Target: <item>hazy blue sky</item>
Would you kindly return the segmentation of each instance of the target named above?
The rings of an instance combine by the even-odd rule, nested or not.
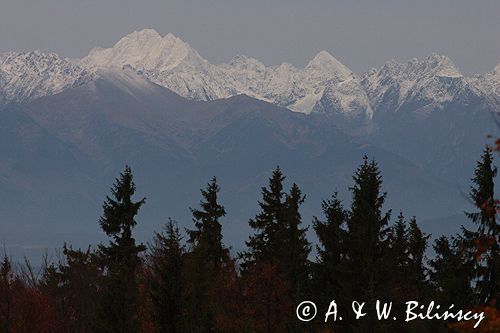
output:
[[[500,0],[345,0],[341,1],[321,0],[85,0],[0,0],[0,52],[13,50],[20,51],[36,49],[55,52],[68,57],[83,57],[94,46],[111,46],[122,36],[134,30],[152,27],[163,35],[170,32],[188,42],[211,62],[225,62],[238,53],[258,58],[269,66],[285,61],[302,66],[318,51],[325,49],[356,72],[379,66],[389,59],[404,61],[412,57],[422,57],[436,51],[449,56],[464,73],[481,73],[491,70],[500,60]]]

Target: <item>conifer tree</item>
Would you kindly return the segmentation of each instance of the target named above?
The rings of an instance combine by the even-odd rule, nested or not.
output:
[[[393,226],[391,228],[388,237],[388,242],[389,248],[383,257],[386,264],[384,267],[388,272],[383,275],[387,282],[385,286],[389,292],[389,299],[394,302],[393,307],[393,312],[396,318],[404,318],[406,309],[404,304],[409,300],[424,301],[427,294],[426,273],[423,261],[428,236],[422,233],[414,217],[408,223],[401,211]],[[394,321],[389,325],[392,330],[399,332],[421,332],[428,328],[427,322],[417,322],[407,323],[399,321]]]
[[[469,247],[469,253],[477,260],[476,267],[477,293],[481,303],[490,301],[500,297],[500,226],[497,222],[496,217],[497,205],[494,195],[494,179],[497,173],[497,169],[493,164],[493,157],[489,148],[485,148],[480,160],[477,164],[472,181],[474,185],[471,187],[470,198],[479,211],[472,213],[466,213],[468,218],[477,225],[477,231],[470,231],[463,227],[463,234],[464,246]]]
[[[336,193],[335,192],[329,200],[323,200],[322,205],[324,220],[314,217],[313,222],[313,226],[318,239],[317,252],[318,258],[317,262],[313,265],[313,287],[314,295],[319,298],[321,304],[321,308],[327,308],[333,298],[336,300],[340,308],[349,308],[351,300],[348,299],[348,287],[346,269],[346,252],[345,243],[347,239],[347,221],[348,213],[344,208]]]
[[[173,220],[169,220],[165,227],[165,232],[156,233],[148,255],[149,272],[148,277],[150,294],[153,305],[153,317],[156,323],[159,333],[171,333],[182,332],[182,315],[183,299],[185,291],[185,280],[183,274],[183,256],[185,250],[181,243],[181,236],[178,228],[176,224]]]
[[[386,280],[385,287],[387,290],[387,299],[394,302],[392,312],[394,316],[400,318],[404,317],[404,303],[410,299],[414,299],[413,295],[410,296],[410,291],[416,287],[411,283],[408,275],[409,269],[409,234],[406,219],[401,211],[395,223],[390,229],[388,233],[388,247],[383,254],[385,264],[384,269],[388,270],[383,275]],[[389,323],[390,329],[398,332],[405,331],[407,323],[396,321]]]
[[[95,253],[89,248],[85,251],[72,249],[72,247],[65,244],[63,248],[63,259],[57,264],[51,264],[45,267],[43,275],[39,284],[39,288],[43,294],[49,297],[52,306],[65,331],[72,332],[88,332],[92,329],[97,317],[100,274],[99,267]]]
[[[229,252],[222,242],[222,228],[220,219],[226,215],[225,209],[218,201],[218,193],[220,189],[214,176],[211,181],[207,184],[207,188],[200,191],[204,200],[200,202],[200,209],[191,209],[192,212],[195,229],[191,230],[187,230],[189,237],[188,241],[191,245],[194,252],[201,253],[205,260],[215,266],[219,265],[228,258]]]
[[[379,275],[383,267],[383,255],[387,247],[387,236],[390,213],[382,213],[382,208],[386,197],[386,193],[381,193],[382,178],[378,166],[375,161],[369,162],[365,155],[363,164],[358,169],[353,177],[355,185],[351,188],[353,198],[350,215],[348,221],[348,240],[347,244],[349,253],[348,260],[352,276],[352,281],[356,284],[355,289],[360,291],[365,296],[374,296],[375,289],[380,282]]]
[[[456,308],[463,308],[470,307],[474,298],[474,294],[471,285],[474,273],[474,263],[469,260],[461,248],[461,243],[458,239],[442,236],[436,240],[433,246],[435,253],[435,257],[429,263],[431,268],[430,275],[430,279],[434,287],[438,300],[440,304],[449,305],[454,304]]]
[[[104,211],[100,221],[100,225],[103,231],[111,238],[108,245],[99,245],[99,251],[104,272],[103,291],[101,299],[100,316],[97,323],[97,332],[116,333],[128,332],[133,333],[137,332],[139,324],[137,318],[138,293],[137,289],[136,272],[140,264],[139,254],[145,250],[145,245],[137,244],[131,232],[137,223],[135,217],[141,207],[145,202],[145,198],[134,202],[132,198],[136,189],[130,167],[126,166],[125,170],[119,176],[111,190],[112,196],[107,196],[103,206]]]
[[[282,245],[284,248],[285,253],[282,259],[284,271],[290,281],[290,285],[294,293],[293,297],[294,301],[299,301],[308,291],[310,267],[308,257],[312,248],[306,237],[307,227],[301,227],[302,222],[299,209],[305,198],[297,184],[293,183],[289,194],[286,199],[286,228],[287,234]]]
[[[200,191],[203,199],[200,203],[200,209],[191,209],[195,228],[187,231],[189,236],[190,251],[187,257],[186,277],[189,283],[185,306],[185,327],[187,332],[213,332],[216,327],[216,319],[218,314],[217,293],[218,286],[217,281],[221,281],[224,270],[227,266],[232,264],[228,249],[222,242],[222,229],[220,221],[226,214],[225,209],[218,201],[218,194],[220,190],[215,177],[208,184],[206,189]]]
[[[305,198],[297,185],[293,184],[289,193],[283,192],[283,182],[285,178],[278,166],[269,180],[268,187],[262,187],[262,198],[260,202],[261,212],[249,221],[249,225],[255,230],[255,234],[251,236],[247,244],[249,250],[242,255],[244,260],[243,265],[244,273],[274,270],[276,277],[284,278],[289,290],[283,302],[297,303],[309,290],[309,264],[308,257],[311,247],[306,237],[307,228],[303,228],[299,209]],[[294,332],[303,331],[298,321],[292,315],[282,318],[288,332]]]
[[[262,187],[262,198],[259,204],[261,211],[255,218],[249,221],[250,227],[256,231],[246,243],[248,251],[243,253],[244,262],[242,268],[247,269],[257,261],[263,261],[272,264],[276,264],[282,257],[283,248],[281,242],[284,238],[285,231],[286,201],[286,194],[283,190],[283,182],[285,178],[278,166],[273,172],[268,184],[268,188]]]
[[[345,245],[346,237],[347,213],[344,208],[336,193],[334,193],[331,199],[322,201],[322,209],[325,220],[323,221],[316,217],[313,220],[313,226],[319,241],[317,246],[318,260],[316,272],[319,274],[317,284],[330,291],[331,294],[338,293],[342,288],[342,283],[344,272],[342,272],[341,267],[345,260]]]
[[[306,237],[307,228],[303,228],[299,209],[305,198],[297,184],[293,184],[288,195],[283,190],[283,182],[285,178],[278,166],[269,180],[268,187],[262,187],[262,199],[259,203],[261,211],[254,219],[249,220],[249,225],[256,231],[246,243],[249,249],[243,256],[245,260],[243,267],[247,267],[258,262],[276,265],[282,274],[288,278],[294,295],[305,285],[309,275],[309,267],[308,256],[312,247]]]
[[[399,284],[407,277],[409,262],[409,239],[408,230],[404,216],[401,211],[396,221],[391,229],[390,236],[389,234],[390,255],[387,259],[392,259],[391,264],[393,267],[392,274],[395,281]]]
[[[388,282],[387,275],[389,271],[387,258],[388,248],[387,232],[390,213],[382,213],[382,208],[387,194],[381,192],[382,178],[378,166],[375,161],[369,162],[366,155],[362,164],[353,175],[354,186],[350,188],[353,197],[348,222],[348,234],[346,243],[348,280],[350,284],[349,290],[352,294],[352,299],[362,299],[366,301],[368,307],[373,307],[376,299],[388,296]],[[370,331],[370,328],[380,324],[374,314],[368,314],[364,320],[353,323],[356,331],[361,332]]]
[[[395,283],[397,288],[401,290],[406,298],[419,299],[423,295],[426,278],[426,270],[424,260],[429,236],[422,232],[414,216],[408,224],[401,211],[397,220],[391,228],[389,239],[389,245],[390,247],[388,259],[391,263],[391,272],[393,283]]]
[[[408,270],[410,279],[421,293],[425,295],[426,275],[425,258],[425,254],[427,247],[428,240],[431,236],[421,231],[419,226],[415,217],[411,218],[408,233],[408,242],[409,264],[409,268]]]

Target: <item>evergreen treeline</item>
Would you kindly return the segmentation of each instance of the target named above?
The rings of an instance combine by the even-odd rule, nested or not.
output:
[[[243,332],[442,332],[461,329],[440,321],[422,321],[404,322],[404,302],[411,300],[451,305],[464,309],[487,304],[494,310],[500,293],[499,225],[496,220],[497,203],[494,197],[494,179],[496,172],[491,151],[486,148],[476,167],[469,196],[477,210],[465,214],[476,224],[474,229],[462,228],[459,234],[449,237],[443,235],[430,244],[430,236],[421,230],[415,217],[405,217],[401,211],[397,216],[383,206],[387,195],[382,188],[382,177],[377,163],[366,158],[354,173],[350,204],[342,203],[335,192],[322,202],[322,216],[314,217],[310,231],[302,219],[299,208],[306,198],[297,184],[285,189],[285,177],[279,166],[274,170],[258,201],[260,212],[248,222],[253,231],[241,253],[234,255],[223,241],[222,227],[226,211],[218,196],[220,189],[215,176],[202,191],[198,207],[192,209],[193,227],[182,232],[175,221],[169,220],[148,245],[137,243],[132,234],[145,199],[134,199],[135,187],[131,170],[128,166],[116,180],[104,203],[100,226],[109,238],[109,243],[80,251],[64,244],[62,261],[44,265],[41,276],[37,277],[29,263],[16,273],[6,256],[0,267],[0,332],[66,332],[77,333],[96,332],[117,333],[156,332],[160,333]],[[375,300],[394,301],[393,314],[401,320],[378,321],[372,310],[362,320],[354,320],[351,309],[352,300],[367,302],[366,308],[374,308]],[[313,300],[318,307],[318,316],[311,322],[300,322],[294,308],[304,300]],[[324,322],[324,316],[332,300],[336,301],[343,320]],[[314,251],[307,237],[307,232],[315,232],[318,240]],[[436,254],[428,259],[430,245]]]

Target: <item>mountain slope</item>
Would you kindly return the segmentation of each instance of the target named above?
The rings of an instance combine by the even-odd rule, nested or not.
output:
[[[437,54],[433,54],[423,60],[411,59],[407,64],[401,64],[391,60],[378,70],[374,69],[363,75],[362,83],[366,90],[372,105],[379,113],[386,112],[397,112],[403,109],[410,109],[414,112],[425,112],[440,107],[443,103],[451,102],[457,93],[467,84],[466,80],[461,74],[449,58]]]
[[[478,95],[482,95],[485,99],[489,100],[491,105],[496,105],[498,111],[500,104],[500,62],[492,71],[483,75],[479,75],[472,78],[470,80],[471,85],[475,91]]]
[[[459,198],[450,193],[450,189],[405,158],[376,146],[354,141],[322,115],[303,115],[244,95],[208,102],[187,100],[164,88],[148,81],[130,69],[101,71],[94,80],[54,95],[41,98],[29,103],[11,105],[1,110],[0,181],[2,187],[0,213],[2,235],[15,244],[32,244],[46,237],[45,247],[60,245],[64,239],[79,244],[100,237],[97,223],[102,201],[112,181],[125,164],[130,164],[135,172],[139,193],[147,195],[147,204],[141,215],[139,238],[145,240],[170,216],[179,219],[182,226],[190,226],[189,208],[199,201],[199,188],[214,175],[218,176],[222,187],[221,199],[227,206],[229,213],[224,226],[229,243],[241,245],[248,233],[246,220],[255,213],[259,191],[275,166],[279,164],[292,181],[296,181],[309,196],[302,213],[306,222],[319,211],[321,201],[337,189],[348,200],[347,188],[351,185],[350,176],[365,154],[377,158],[385,175],[385,189],[389,191],[389,205],[426,218],[449,214],[456,211]]]
[[[499,105],[495,90],[496,71],[486,75],[471,78],[463,76],[449,58],[435,53],[422,60],[412,59],[404,64],[390,61],[379,69],[374,69],[363,75],[362,84],[366,90],[374,110],[372,127],[376,129],[365,135],[373,142],[408,158],[414,163],[431,172],[434,176],[456,185],[465,185],[470,177],[473,159],[480,155],[482,149],[488,141],[487,137],[498,132],[498,128],[495,122]]]

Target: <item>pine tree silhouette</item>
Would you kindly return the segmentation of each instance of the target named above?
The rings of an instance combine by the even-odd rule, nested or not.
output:
[[[100,221],[100,225],[103,231],[111,238],[108,245],[100,245],[99,249],[102,267],[104,268],[103,287],[101,298],[101,306],[97,323],[96,331],[109,333],[138,332],[139,324],[137,317],[138,295],[136,276],[137,270],[141,262],[139,254],[147,248],[142,244],[136,244],[135,240],[132,235],[132,231],[137,223],[135,217],[141,207],[145,202],[144,198],[135,202],[132,199],[136,189],[130,167],[126,166],[111,190],[112,197],[107,196],[103,206],[104,211]]]

